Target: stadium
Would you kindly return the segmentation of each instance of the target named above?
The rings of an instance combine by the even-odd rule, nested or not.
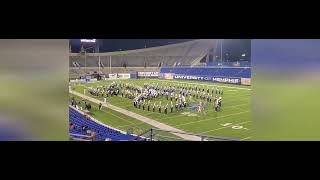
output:
[[[162,43],[156,43],[146,46],[126,48],[120,44],[121,48],[110,51],[102,51],[101,42],[109,40],[81,39],[78,44],[82,47],[74,51],[71,42],[69,60],[69,130],[70,140],[79,141],[246,141],[252,139],[251,130],[251,79],[250,40],[230,40],[206,39],[184,40]]]

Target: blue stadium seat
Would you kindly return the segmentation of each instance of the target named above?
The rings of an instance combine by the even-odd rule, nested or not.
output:
[[[136,136],[125,134],[124,134],[116,130],[107,127],[97,123],[89,118],[87,118],[83,115],[72,108],[69,108],[69,119],[70,123],[75,127],[72,130],[70,127],[69,133],[84,135],[91,135],[86,132],[81,128],[85,126],[89,128],[88,129],[97,133],[96,139],[94,140],[99,141],[103,141],[108,138],[109,138],[113,141],[131,141],[136,138],[134,137]]]
[[[161,68],[160,73],[173,73],[183,75],[203,76],[207,76],[226,77],[234,77],[247,78],[251,78],[251,68]]]

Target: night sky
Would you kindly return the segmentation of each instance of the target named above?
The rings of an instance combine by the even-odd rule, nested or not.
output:
[[[130,50],[143,48],[148,47],[154,47],[163,45],[179,43],[180,42],[184,42],[192,40],[193,39],[99,39],[100,47],[100,52],[110,52],[122,50]],[[74,40],[70,40],[70,41],[72,48],[72,52],[79,52],[81,48],[81,44],[79,39],[72,39]],[[90,46],[89,42],[87,46]]]
[[[139,49],[147,47],[154,47],[164,45],[172,44],[189,41],[193,40],[195,39],[98,39],[100,46],[100,52],[110,52],[122,50],[122,51],[127,50]],[[245,53],[248,59],[250,59],[251,53],[251,40],[237,39],[225,39],[223,42],[223,49],[224,59],[233,59],[237,60],[241,58],[241,54]],[[81,46],[80,39],[70,39],[71,48],[72,52],[78,52],[81,50]],[[85,47],[93,46],[93,44],[87,44]],[[220,54],[220,45],[217,50]],[[87,51],[92,53],[92,49]]]

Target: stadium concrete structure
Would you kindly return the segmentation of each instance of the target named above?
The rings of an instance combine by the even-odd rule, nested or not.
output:
[[[83,117],[73,107],[70,117],[73,129],[70,129],[73,139],[91,139],[88,133],[80,129],[84,124],[92,131],[97,132],[97,140],[101,140],[108,139],[117,141],[126,140],[186,140],[246,140],[251,138],[248,132],[249,128],[243,125],[251,123],[249,106],[250,102],[251,68],[249,63],[241,63],[219,62],[214,58],[221,52],[217,52],[218,40],[210,39],[201,39],[181,43],[141,49],[123,51],[99,53],[89,53],[85,52],[75,53],[70,53],[69,61],[70,81],[70,97],[76,97],[80,99],[85,99],[93,104],[95,117],[95,121],[99,121],[102,116],[109,116],[100,123],[108,122],[106,126],[85,122]],[[159,114],[131,107],[133,101],[126,98],[116,97],[108,97],[108,102],[104,102],[102,98],[92,96],[88,93],[88,89],[100,86],[110,85],[111,82],[120,80],[123,83],[131,83],[143,87],[143,83],[153,83],[169,85],[177,84],[183,87],[189,87],[193,86],[209,89],[214,98],[213,88],[226,89],[226,93],[221,96],[227,99],[224,108],[226,110],[219,113],[213,111],[210,103],[206,116],[199,115],[186,109],[180,112],[176,112],[168,115]],[[98,82],[94,77],[86,78],[98,73],[102,74],[105,81]],[[98,111],[98,103],[107,109],[103,112]],[[160,98],[153,101],[158,103],[166,99]],[[153,132],[158,131],[160,135],[157,138]],[[233,116],[239,116],[235,120],[229,118]],[[126,134],[126,132],[134,129],[132,133]],[[221,123],[215,122],[216,119],[220,119]],[[239,130],[244,132],[240,136]]]
[[[155,70],[159,70],[159,67],[190,66],[198,65],[202,62],[208,62],[209,58],[208,54],[212,53],[212,51],[216,45],[217,41],[218,40],[206,39],[203,40],[195,40],[187,42],[156,47],[141,49],[124,51],[101,53],[70,53],[70,70],[71,76],[75,75],[84,74],[86,70],[86,72],[97,71],[100,63],[100,71],[106,73],[110,73],[131,72],[143,69],[145,66],[150,69]],[[123,68],[124,66],[128,67],[124,70]]]

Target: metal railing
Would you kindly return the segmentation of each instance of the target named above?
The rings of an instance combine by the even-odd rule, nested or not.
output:
[[[240,141],[239,139],[229,138],[225,137],[208,135],[202,134],[198,134],[186,132],[180,132],[176,131],[164,130],[156,128],[151,128],[140,134],[133,139],[135,141],[141,140],[150,141],[172,140],[175,141],[179,140],[180,141],[185,139],[174,137],[161,135],[157,134],[160,132],[164,132],[174,134],[179,134],[196,136],[201,138],[201,141]]]

